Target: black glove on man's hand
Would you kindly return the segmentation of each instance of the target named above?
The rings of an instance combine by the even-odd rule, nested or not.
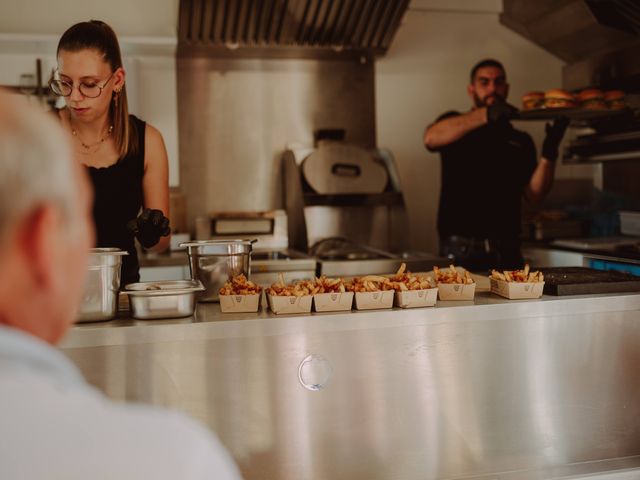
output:
[[[149,248],[156,244],[162,236],[167,236],[170,234],[169,219],[165,216],[161,210],[153,209],[145,209],[137,218],[128,222],[127,227],[130,232],[134,234],[144,248]]]
[[[518,112],[518,109],[509,104],[502,100],[496,99],[495,103],[487,107],[487,122],[490,124],[503,123],[508,121],[514,118]]]
[[[553,163],[558,159],[558,149],[569,123],[569,119],[566,117],[558,117],[552,124],[547,123],[545,127],[546,135],[543,143],[541,156]]]

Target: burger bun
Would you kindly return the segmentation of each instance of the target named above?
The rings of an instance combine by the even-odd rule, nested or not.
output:
[[[576,106],[576,102],[574,96],[570,93],[564,90],[560,89],[551,89],[546,91],[544,95],[544,108],[570,108]]]

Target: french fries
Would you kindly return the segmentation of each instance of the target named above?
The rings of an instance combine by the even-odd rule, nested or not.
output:
[[[353,291],[353,284],[346,282],[341,278],[335,278],[333,279],[325,277],[324,275],[318,278],[315,278],[315,285],[320,289],[315,293],[344,293],[348,291]]]
[[[406,271],[406,264],[402,263],[397,272],[391,277],[379,275],[368,275],[360,277],[354,277],[350,282],[340,278],[327,278],[326,276],[316,277],[314,281],[306,280],[287,285],[280,273],[280,280],[270,286],[266,293],[273,296],[295,296],[312,295],[324,293],[368,292],[391,291],[389,290],[402,291],[417,290],[435,288],[435,282],[429,277],[416,275]]]
[[[508,282],[531,283],[544,282],[544,277],[541,271],[530,271],[530,266],[526,263],[524,269],[520,270],[515,270],[509,271],[505,270],[501,272],[496,270],[492,270],[490,277],[494,279]]]
[[[282,273],[280,273],[278,282],[271,285],[271,287],[267,289],[267,294],[274,296],[293,296],[298,297],[312,295],[318,292],[320,287],[316,286],[315,281],[308,280],[304,280],[291,284],[286,284]]]
[[[397,272],[389,279],[394,290],[399,291],[419,290],[435,288],[436,285],[430,277],[424,277],[412,274],[411,272],[405,272],[406,264],[403,262]]]
[[[248,280],[243,273],[234,277],[229,281],[225,282],[224,286],[219,291],[219,295],[253,295],[261,293],[262,287]]]
[[[372,292],[392,290],[394,289],[389,278],[387,277],[376,275],[368,275],[361,277],[354,277],[353,282],[353,292]]]
[[[440,268],[434,265],[433,269],[435,277],[437,283],[454,284],[473,284],[474,282],[467,270],[463,270],[463,274],[457,271],[454,265],[450,265],[448,271],[439,269]]]

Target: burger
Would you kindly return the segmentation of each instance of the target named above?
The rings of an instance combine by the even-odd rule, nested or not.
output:
[[[523,95],[522,100],[523,110],[529,110],[541,108],[544,106],[544,93],[539,91],[533,91]]]
[[[589,109],[606,109],[607,105],[604,98],[604,94],[602,90],[594,88],[590,88],[581,91],[577,96],[577,100],[578,100],[582,108]]]
[[[625,100],[625,93],[620,90],[611,90],[613,91],[608,91],[604,93],[604,99],[608,108],[613,109],[623,109],[626,107]]]
[[[544,97],[544,108],[568,108],[576,106],[575,98],[572,94],[564,90],[560,89],[552,89],[545,92]]]

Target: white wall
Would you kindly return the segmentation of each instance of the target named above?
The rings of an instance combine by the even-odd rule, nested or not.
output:
[[[117,0],[101,1],[79,0],[0,0],[0,33],[59,35],[72,24],[93,19],[103,20],[112,26],[120,36],[152,36],[157,37],[176,36],[177,28],[177,14],[179,0]]]
[[[110,24],[119,37],[125,67],[131,112],[159,129],[164,138],[169,158],[170,186],[179,186],[177,107],[175,52],[177,41],[177,20],[178,0],[140,0],[133,2],[126,0],[111,0],[107,2],[89,2],[82,0],[22,0],[18,2],[0,1],[0,85],[18,85],[22,74],[35,74],[37,57],[42,60],[42,73],[44,83],[48,80],[51,70],[56,67],[55,50],[59,37],[71,24],[93,18],[103,20]]]
[[[505,66],[511,87],[510,101],[519,107],[521,95],[530,90],[541,90],[561,86],[561,61],[555,57],[500,24],[498,18],[502,2],[494,0],[422,0],[412,2],[387,54],[376,63],[376,108],[378,145],[391,149],[396,158],[407,204],[411,231],[410,244],[414,248],[433,252],[437,251],[436,221],[440,186],[440,156],[427,152],[422,143],[424,130],[439,114],[452,109],[467,111],[471,104],[466,92],[471,67],[481,59],[489,57],[499,59]],[[557,177],[592,177],[592,166],[558,166]],[[515,126],[529,132],[540,150],[544,125],[540,122],[520,122]],[[478,162],[483,160],[479,151]]]

